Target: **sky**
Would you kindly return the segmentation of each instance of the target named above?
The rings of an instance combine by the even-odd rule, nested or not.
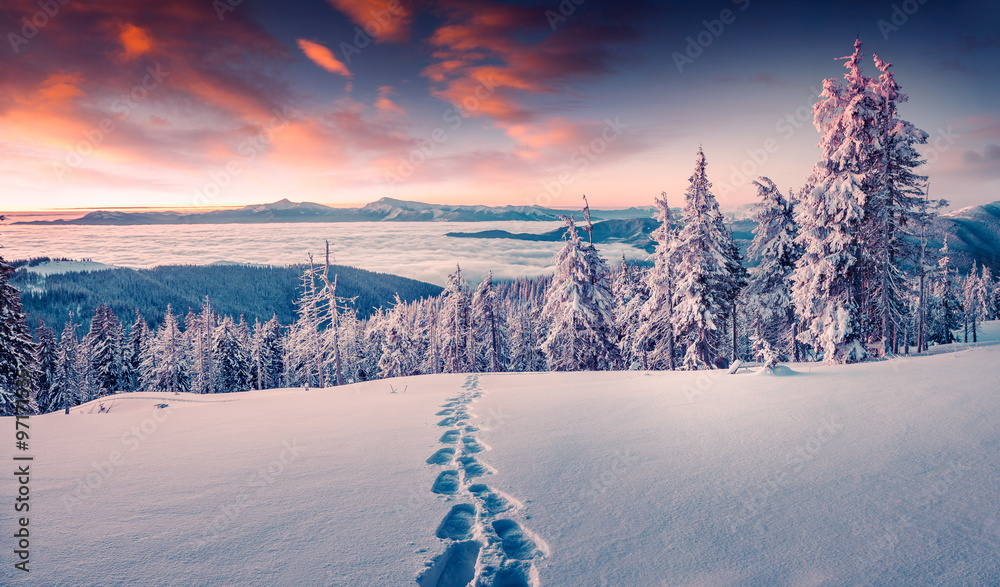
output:
[[[579,206],[585,193],[593,206],[649,205],[662,192],[679,205],[699,147],[704,149],[715,194],[725,209],[754,201],[753,178],[768,175],[783,190],[801,187],[819,156],[810,109],[825,78],[841,78],[856,36],[862,38],[866,75],[876,74],[871,52],[888,61],[909,99],[900,115],[931,135],[923,150],[932,197],[949,199],[953,208],[1000,200],[1000,4],[992,0],[853,1],[785,4],[752,0],[674,3],[654,2],[443,0],[160,0],[5,0],[0,6],[0,204],[6,211],[68,208],[219,207],[288,200],[352,206],[386,197],[446,204]]]

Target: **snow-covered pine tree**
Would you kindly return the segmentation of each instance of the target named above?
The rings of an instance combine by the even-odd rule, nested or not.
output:
[[[313,266],[310,254],[310,267],[304,271],[300,279],[302,286],[302,292],[296,303],[298,317],[290,330],[286,350],[288,354],[286,365],[295,368],[301,385],[326,387],[325,368],[327,349],[321,330],[323,319],[321,312],[322,294],[317,288],[316,282],[320,273],[319,269]]]
[[[960,289],[955,268],[951,265],[947,237],[946,235],[938,263],[938,272],[933,281],[932,293],[931,297],[933,301],[932,307],[928,308],[928,340],[940,344],[947,344],[955,341],[953,331],[961,326],[962,306],[960,295]]]
[[[123,390],[129,392],[137,391],[143,382],[142,366],[143,350],[147,344],[150,336],[148,326],[138,309],[136,309],[136,318],[126,339],[123,351]]]
[[[676,341],[674,327],[674,310],[677,276],[675,265],[679,262],[678,251],[677,230],[672,212],[667,201],[666,193],[662,193],[655,201],[657,209],[656,218],[660,224],[651,234],[657,244],[652,256],[654,265],[646,274],[645,279],[638,289],[640,293],[632,300],[626,312],[627,319],[635,323],[630,326],[635,333],[629,343],[631,351],[645,369],[672,370],[676,369]]]
[[[580,370],[605,370],[617,368],[620,364],[620,354],[618,350],[613,311],[613,298],[607,266],[592,244],[582,242],[572,217],[562,217],[566,224],[566,244],[555,257],[555,274],[547,292],[545,304],[541,312],[542,320],[547,324],[547,334],[540,346],[547,359],[549,370],[557,371]]]
[[[871,80],[861,74],[861,41],[856,41],[853,55],[845,58],[847,87],[841,87],[835,79],[824,80],[824,89],[813,109],[815,126],[823,134],[819,144],[822,154],[802,192],[799,217],[800,231],[799,240],[805,249],[794,274],[793,294],[797,312],[805,327],[799,334],[799,340],[824,352],[825,361],[840,363],[861,361],[866,355],[859,300],[864,293],[862,283],[863,230],[871,167],[876,157],[874,145],[879,141],[877,121],[880,105],[868,90]]]
[[[924,163],[915,146],[927,143],[928,134],[898,116],[898,104],[909,99],[901,92],[888,63],[874,55],[874,62],[881,73],[880,77],[869,81],[876,108],[874,127],[877,137],[872,149],[865,185],[864,218],[860,232],[862,241],[860,267],[865,291],[861,295],[860,304],[863,314],[862,324],[868,341],[893,341],[905,303],[903,264],[916,258],[916,249],[906,237],[910,235],[910,227],[918,224],[943,203],[936,202],[930,211],[925,205],[923,185],[928,178],[913,171]],[[860,42],[856,42],[856,52],[860,59]],[[855,101],[865,102],[859,95]]]
[[[641,309],[648,299],[650,294],[647,283],[648,273],[628,263],[623,254],[622,261],[615,273],[612,284],[615,324],[619,337],[618,344],[624,366],[631,368],[636,365],[645,367],[644,351],[637,349],[637,332],[641,325],[639,314]]]
[[[684,226],[677,235],[677,253],[673,314],[675,337],[684,348],[683,366],[688,369],[712,368],[714,361],[726,349],[726,341],[720,340],[720,329],[724,322],[735,310],[735,301],[742,283],[743,273],[739,251],[730,231],[726,226],[705,171],[706,161],[703,152],[699,147],[694,171],[685,194],[686,199],[683,217]]]
[[[469,354],[468,350],[470,326],[470,294],[468,286],[462,275],[460,266],[456,265],[456,271],[448,276],[448,281],[444,290],[441,295],[441,312],[439,321],[441,348],[444,372],[457,373],[472,372],[473,366],[468,362]]]
[[[144,367],[149,364],[149,389],[154,390],[174,392],[188,391],[190,384],[190,374],[189,355],[187,351],[186,338],[181,331],[176,317],[172,314],[172,308],[168,304],[166,315],[154,341],[151,341],[148,354],[152,356],[150,360],[144,361]]]
[[[420,373],[433,374],[442,373],[442,360],[439,321],[440,317],[439,298],[428,298],[418,303],[415,327],[415,337],[419,340],[420,348],[419,356],[421,361],[419,368]]]
[[[317,308],[320,319],[320,327],[324,329],[321,335],[322,348],[327,349],[323,369],[328,370],[332,369],[332,377],[325,378],[338,386],[345,384],[344,370],[347,368],[342,350],[342,332],[341,317],[343,313],[351,309],[357,298],[345,298],[336,296],[338,278],[336,274],[332,282],[328,278],[328,265],[319,275],[323,286],[318,293],[319,298]]]
[[[189,316],[185,319],[186,333],[191,351],[191,368],[192,374],[191,391],[195,393],[215,393],[214,385],[216,380],[215,365],[215,358],[213,352],[213,338],[217,325],[217,318],[208,296],[206,295],[199,313],[195,315],[189,311]]]
[[[511,336],[511,355],[510,370],[520,372],[531,372],[544,371],[546,367],[545,359],[539,348],[539,341],[544,338],[538,334],[541,322],[539,311],[530,299],[518,298],[517,301],[509,304],[507,310]]]
[[[98,386],[98,379],[93,360],[94,354],[94,340],[85,334],[80,340],[77,350],[77,373],[79,380],[79,385],[80,403],[85,403],[99,397],[100,389]]]
[[[990,267],[984,263],[982,266],[982,272],[980,277],[981,297],[981,313],[983,320],[991,320],[995,318],[996,309],[995,302],[995,295],[996,285]]]
[[[0,416],[16,415],[18,411],[17,395],[27,396],[27,402],[22,405],[22,409],[34,407],[34,395],[31,384],[35,380],[34,355],[35,350],[20,299],[20,292],[8,282],[14,271],[0,256]]]
[[[49,407],[53,410],[64,410],[67,414],[69,408],[80,403],[80,399],[78,367],[79,363],[77,355],[79,344],[76,334],[76,330],[79,325],[73,322],[73,315],[71,312],[62,332],[56,358],[56,368]]]
[[[344,376],[347,383],[354,383],[358,381],[358,371],[364,359],[363,339],[363,328],[361,323],[358,319],[356,309],[350,308],[342,312],[340,319],[341,327],[340,344],[344,367]]]
[[[412,332],[407,320],[407,307],[396,294],[394,307],[386,313],[382,325],[384,341],[382,353],[378,365],[379,378],[387,378],[410,375],[416,358],[413,354],[413,347]]]
[[[383,323],[386,318],[382,308],[378,308],[365,322],[363,334],[364,340],[363,345],[365,352],[361,367],[358,372],[358,377],[360,381],[374,380],[378,378],[379,368],[385,341],[385,334]]]
[[[281,342],[281,328],[275,314],[264,325],[255,324],[251,347],[252,378],[255,389],[269,389],[279,387],[283,370]]]
[[[472,339],[476,347],[476,372],[499,372],[506,371],[510,360],[508,327],[505,314],[498,307],[493,285],[491,270],[475,291],[471,303],[471,313]]]
[[[52,389],[55,383],[56,365],[58,350],[58,343],[52,329],[45,325],[43,320],[39,319],[39,324],[34,333],[35,352],[34,357],[34,363],[36,367],[36,379],[34,385],[36,392],[35,399],[39,413],[46,413],[58,408],[52,406]]]
[[[976,261],[973,261],[972,267],[963,282],[963,313],[965,317],[965,342],[968,342],[968,335],[971,330],[973,344],[978,342],[978,324],[987,318],[989,305],[988,289],[982,275],[979,272]]]
[[[212,350],[216,363],[214,388],[216,393],[229,393],[250,390],[251,382],[250,354],[239,326],[235,325],[231,317],[225,316],[214,330],[212,341]]]
[[[780,360],[798,359],[795,335],[796,324],[792,299],[792,275],[802,251],[802,245],[797,241],[798,231],[792,196],[786,199],[769,178],[761,177],[756,182],[759,201],[752,208],[753,219],[759,224],[754,228],[754,238],[748,249],[749,257],[759,261],[758,265],[750,270],[750,282],[746,291],[749,334],[753,352],[758,358],[770,363]]]
[[[97,306],[89,331],[86,337],[91,352],[91,365],[94,372],[96,393],[98,397],[115,393],[123,389],[125,372],[124,359],[124,332],[122,324],[109,306],[101,304]]]

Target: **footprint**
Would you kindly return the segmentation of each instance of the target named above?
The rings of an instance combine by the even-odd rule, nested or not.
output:
[[[472,478],[492,474],[491,470],[481,463],[474,457],[469,456],[465,456],[458,459],[465,473],[466,478]]]
[[[448,495],[453,495],[458,491],[459,485],[459,478],[458,471],[454,470],[448,470],[440,473],[434,482],[431,489],[433,493]]]
[[[450,444],[458,443],[457,442],[461,434],[460,430],[450,430],[445,432],[440,439],[440,443]]]
[[[501,539],[501,545],[506,558],[518,560],[529,560],[544,554],[531,537],[517,523],[512,520],[500,519],[492,523],[494,530]]]
[[[532,568],[530,563],[515,561],[510,561],[496,573],[490,587],[532,587],[538,583],[532,578]]]
[[[454,412],[454,409],[448,408],[449,409],[443,409],[435,414],[439,416],[450,415]]]
[[[448,417],[438,422],[437,425],[443,427],[451,426],[456,425],[457,421],[455,417]]]
[[[477,438],[473,436],[466,436],[462,438],[463,448],[463,454],[475,454],[485,450],[485,446],[479,442]]]
[[[441,539],[464,540],[472,539],[477,517],[476,507],[471,504],[459,504],[452,507],[439,526],[436,532],[436,536]]]
[[[455,448],[447,447],[438,450],[430,457],[425,461],[429,464],[446,465],[452,464],[455,454]]]
[[[465,431],[468,432],[472,433],[477,432],[480,430],[477,426],[473,425],[467,425],[469,426],[465,426]]]
[[[435,559],[428,568],[418,577],[417,582],[420,587],[466,587],[475,579],[476,564],[482,544],[475,540],[452,542],[444,552]]]
[[[472,493],[482,502],[484,514],[492,517],[504,512],[510,511],[516,507],[513,501],[503,494],[490,488],[484,484],[473,484],[467,489]]]

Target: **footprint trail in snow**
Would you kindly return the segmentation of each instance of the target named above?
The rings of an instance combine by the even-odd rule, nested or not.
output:
[[[482,396],[477,375],[469,375],[462,387],[463,391],[456,398],[449,398],[436,416],[448,416],[437,425],[450,428],[440,438],[441,447],[426,460],[428,464],[441,469],[430,490],[453,503],[434,533],[444,544],[444,551],[428,564],[415,580],[422,587],[538,587],[540,583],[535,562],[548,554],[548,547],[542,540],[514,519],[524,506],[514,498],[483,483],[481,479],[496,471],[481,459],[483,453],[491,449],[475,435],[480,429],[471,423],[471,403]]]

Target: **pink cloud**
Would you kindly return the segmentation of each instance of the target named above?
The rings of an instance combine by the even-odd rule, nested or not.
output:
[[[329,72],[348,77],[352,77],[352,74],[344,63],[337,59],[327,47],[304,39],[298,39],[298,44],[300,48],[307,57],[316,64]]]

